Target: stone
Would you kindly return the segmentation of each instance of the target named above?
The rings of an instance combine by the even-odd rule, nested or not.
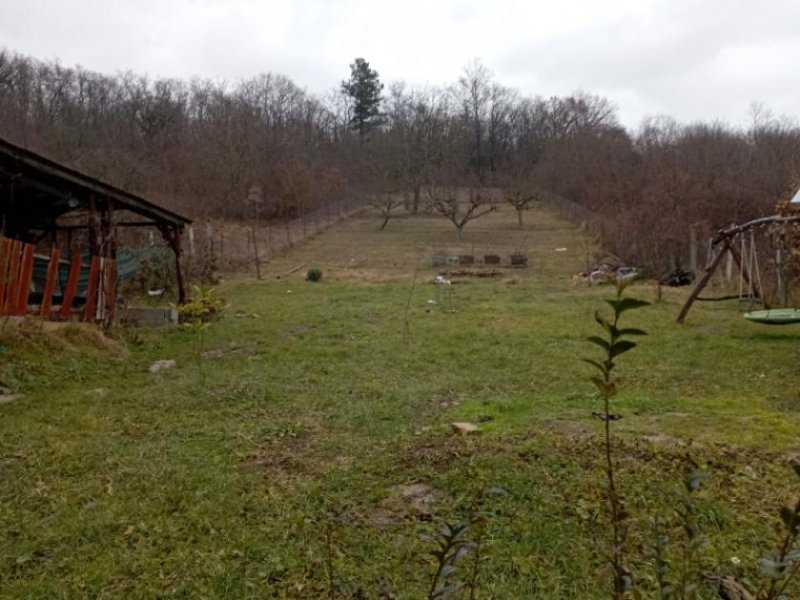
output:
[[[0,385],[0,404],[4,404],[13,402],[23,397],[24,394],[18,393],[7,387]]]
[[[156,373],[160,371],[170,369],[176,367],[176,361],[173,359],[167,359],[163,360],[159,360],[155,362],[148,368],[151,373]]]
[[[476,425],[472,423],[466,422],[452,422],[451,425],[453,432],[459,435],[467,435],[479,432],[480,428]]]

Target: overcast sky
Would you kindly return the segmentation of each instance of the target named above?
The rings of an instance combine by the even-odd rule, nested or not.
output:
[[[684,121],[720,119],[739,126],[751,122],[750,104],[758,101],[778,115],[800,118],[800,0],[396,0],[34,0],[0,0],[0,46],[42,59],[51,59],[108,73],[131,70],[152,76],[187,77],[198,76],[232,81],[267,71],[285,74],[312,93],[326,92],[347,77],[352,59],[364,56],[386,84],[400,79],[411,84],[447,84],[456,81],[466,64],[477,57],[495,73],[497,81],[529,95],[562,95],[578,89],[605,96],[615,103],[625,126],[636,128],[644,116],[670,115]]]

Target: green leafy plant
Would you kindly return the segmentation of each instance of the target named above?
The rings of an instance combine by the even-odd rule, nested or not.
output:
[[[433,535],[422,537],[425,540],[434,542],[436,547],[430,552],[436,567],[427,596],[428,600],[442,600],[454,598],[457,592],[463,589],[464,583],[455,577],[457,563],[476,547],[476,542],[466,537],[469,523],[463,522],[453,524],[445,522]]]
[[[609,565],[613,578],[613,597],[620,600],[632,583],[629,569],[626,564],[625,549],[627,534],[626,520],[628,515],[625,509],[623,500],[618,491],[615,479],[615,465],[612,454],[611,421],[612,421],[611,400],[618,393],[614,373],[618,357],[636,347],[636,343],[625,338],[647,335],[644,330],[633,328],[620,328],[620,319],[625,312],[649,305],[649,302],[623,296],[624,291],[633,280],[616,280],[616,297],[607,301],[613,312],[609,319],[597,311],[594,319],[603,330],[604,336],[591,336],[586,339],[601,348],[603,355],[601,360],[583,359],[598,371],[600,375],[594,375],[589,378],[598,389],[602,407],[601,416],[604,422],[605,469],[607,480],[606,500],[611,522],[612,536],[612,546]]]
[[[683,486],[676,490],[677,506],[674,511],[678,524],[684,535],[677,543],[680,550],[680,557],[671,561],[668,555],[671,541],[666,527],[668,522],[661,518],[654,518],[652,526],[652,532],[655,538],[650,554],[654,561],[656,580],[658,587],[658,599],[663,600],[683,600],[695,597],[701,577],[700,561],[698,553],[708,542],[706,537],[701,534],[698,516],[697,493],[710,475],[703,471],[695,470],[684,479]]]
[[[491,520],[498,515],[496,511],[487,507],[487,502],[490,497],[507,494],[503,488],[491,487],[483,490],[471,503],[468,517],[465,521],[454,524],[446,522],[431,535],[422,536],[424,540],[434,542],[436,547],[430,552],[436,567],[427,596],[428,600],[438,600],[465,596],[470,600],[474,600],[476,596],[481,565],[483,561],[482,551]],[[462,572],[464,576],[458,577],[457,563],[471,554],[472,559]]]
[[[762,572],[769,577],[769,583],[766,589],[761,591],[757,596],[758,600],[776,600],[780,598],[787,598],[784,594],[790,582],[797,574],[800,569],[800,549],[798,545],[798,538],[800,534],[800,500],[793,507],[785,506],[781,508],[780,515],[785,531],[781,545],[777,552],[769,557],[762,558],[761,563]],[[794,470],[800,477],[800,466],[795,465]]]
[[[315,267],[308,270],[306,274],[306,281],[317,282],[322,279],[322,273],[321,269]]]
[[[202,363],[204,344],[204,332],[211,322],[221,318],[225,308],[225,302],[217,297],[213,288],[207,287],[193,286],[193,294],[189,301],[179,307],[181,320],[193,333],[196,339],[195,350],[197,364],[201,382],[204,382],[204,374]]]

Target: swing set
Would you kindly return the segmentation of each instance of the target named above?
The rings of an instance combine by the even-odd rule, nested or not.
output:
[[[682,324],[694,301],[715,301],[735,299],[749,302],[749,308],[743,317],[752,322],[773,325],[800,323],[800,308],[790,306],[789,282],[786,273],[786,263],[794,259],[787,229],[793,223],[800,223],[800,212],[797,207],[800,202],[800,190],[790,203],[786,203],[780,214],[756,219],[721,230],[710,240],[708,261],[703,273],[680,311],[677,322]],[[772,307],[765,297],[755,231],[769,227],[774,234],[775,257],[774,268],[776,279],[776,295],[782,307]],[[700,295],[722,264],[724,258],[728,259],[727,271],[730,279],[731,266],[735,263],[739,271],[738,294],[704,298]],[[753,310],[755,305],[761,305],[761,309]]]

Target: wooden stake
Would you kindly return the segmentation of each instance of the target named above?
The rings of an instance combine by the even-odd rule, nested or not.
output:
[[[28,300],[33,271],[35,247],[31,244],[24,244],[18,290],[16,313],[21,316],[25,315],[27,311]]]
[[[84,320],[88,322],[93,322],[95,318],[95,313],[97,305],[97,293],[99,284],[100,264],[98,256],[92,256],[89,271],[89,277],[84,316]]]
[[[59,247],[53,247],[51,253],[50,260],[47,271],[47,277],[44,289],[40,310],[40,315],[42,319],[49,320],[52,303],[53,294],[58,277],[59,264],[61,253]]]

